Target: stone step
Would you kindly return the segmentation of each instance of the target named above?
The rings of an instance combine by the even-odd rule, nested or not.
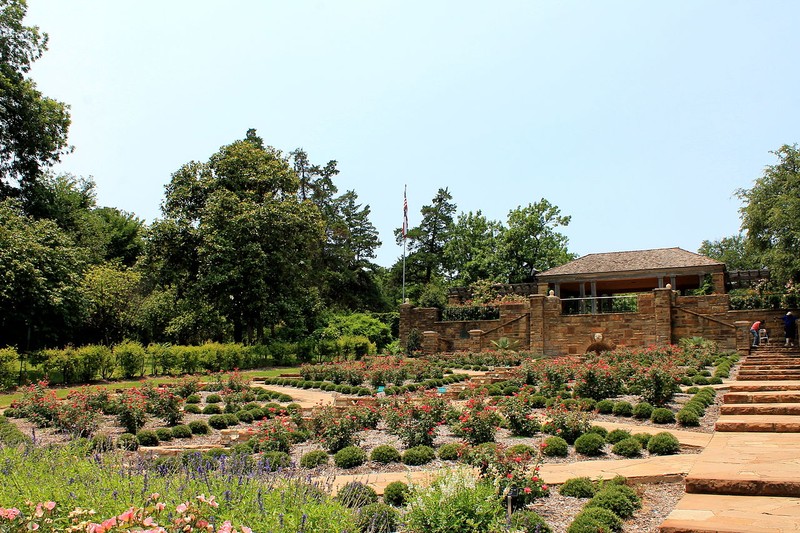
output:
[[[744,382],[734,382],[729,385],[729,392],[746,392],[769,391],[800,391],[800,380],[762,380],[760,381],[755,380]]]
[[[789,380],[800,379],[800,371],[756,371],[754,372],[740,371],[736,379],[743,381],[754,380]]]
[[[796,362],[786,363],[758,364],[749,364],[740,366],[740,371],[746,370],[747,371],[774,370],[782,369],[783,370],[795,370],[800,369],[800,363]]]
[[[787,415],[759,415],[755,416],[741,415],[721,415],[717,421],[714,429],[719,432],[776,433],[800,433],[800,417]]]
[[[777,403],[789,403],[800,402],[800,390],[780,390],[778,391],[729,392],[723,395],[722,401],[724,405],[739,404],[754,404]]]
[[[800,416],[800,403],[742,403],[738,404],[723,404],[720,411],[722,415],[787,415]]]
[[[696,494],[686,494],[660,526],[659,533],[707,533],[711,532],[734,533],[780,533],[797,532],[800,521],[800,498],[745,496],[731,496]]]
[[[718,432],[698,458],[686,478],[686,493],[693,493],[796,497],[800,496],[800,440],[795,434],[771,433],[724,433]]]

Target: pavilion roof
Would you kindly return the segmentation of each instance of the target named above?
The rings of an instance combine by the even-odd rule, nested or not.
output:
[[[692,268],[718,270],[724,268],[724,264],[705,256],[676,247],[656,249],[589,254],[565,264],[537,274],[537,278],[591,274],[605,274],[654,270],[661,271]]]

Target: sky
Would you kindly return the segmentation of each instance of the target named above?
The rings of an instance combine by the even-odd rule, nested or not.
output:
[[[478,211],[504,223],[510,210],[546,198],[572,219],[562,231],[569,239],[569,250],[578,254],[671,247],[696,251],[703,240],[717,240],[740,231],[738,188],[749,188],[776,159],[769,151],[800,141],[799,2],[791,0],[525,1],[237,0],[30,0],[26,22],[50,34],[49,48],[30,73],[44,94],[71,105],[70,143],[75,149],[54,170],[95,179],[98,204],[126,210],[149,222],[159,217],[165,184],[184,163],[206,160],[222,146],[243,138],[254,127],[266,143],[286,152],[302,146],[315,164],[338,160],[338,191],[355,190],[361,202],[372,207],[371,219],[383,240],[375,262],[388,267],[403,255],[392,234],[402,223],[403,189],[407,185],[410,226],[420,223],[419,209],[447,186],[459,212]]]

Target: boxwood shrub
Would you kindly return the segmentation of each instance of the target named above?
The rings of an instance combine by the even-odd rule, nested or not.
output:
[[[341,468],[347,469],[362,465],[366,462],[367,458],[366,452],[362,449],[356,446],[348,446],[338,451],[334,456],[334,463]]]
[[[159,439],[155,431],[149,430],[140,430],[136,435],[137,440],[140,446],[157,446],[159,443]]]
[[[615,429],[608,433],[606,439],[608,443],[615,444],[624,439],[631,437],[631,433],[627,430],[623,429]]]
[[[598,402],[595,407],[599,414],[608,414],[612,413],[614,406],[614,401],[607,399],[605,399]]]
[[[432,461],[435,457],[435,452],[433,448],[424,445],[420,445],[408,449],[403,452],[402,459],[403,464],[414,466],[426,464]]]
[[[393,462],[399,462],[401,458],[400,452],[392,446],[388,445],[380,445],[373,449],[370,455],[370,460],[385,464]]]
[[[300,466],[307,468],[314,468],[318,466],[328,464],[329,460],[329,455],[325,451],[321,450],[316,450],[305,453],[301,458],[300,462]]]
[[[196,435],[204,435],[210,433],[210,428],[207,422],[202,420],[194,420],[196,421],[191,421],[188,425],[192,433]]]
[[[187,425],[178,425],[171,428],[173,438],[181,439],[188,438],[192,438],[192,432],[191,428]]]
[[[568,445],[566,441],[560,437],[554,436],[550,436],[544,440],[542,452],[545,456],[556,457],[564,457],[568,455]]]
[[[597,490],[595,484],[587,477],[577,477],[566,480],[559,488],[559,494],[566,496],[580,498],[590,498],[594,496]]]
[[[378,497],[376,491],[367,485],[357,481],[352,481],[339,488],[336,496],[336,500],[346,507],[353,508],[359,508],[377,502]]]
[[[574,446],[577,453],[589,456],[598,456],[603,454],[603,449],[606,443],[605,439],[596,433],[587,433],[582,435],[575,440]]]
[[[640,455],[642,450],[642,444],[637,438],[631,437],[622,440],[613,445],[612,452],[615,454],[630,458],[631,457],[635,457]]]
[[[651,422],[656,424],[660,424],[675,423],[675,416],[673,412],[669,409],[665,408],[657,408],[653,410],[650,418]]]
[[[383,498],[385,503],[395,506],[404,506],[410,491],[408,485],[401,481],[396,481],[388,484],[385,488]]]
[[[669,455],[678,453],[680,449],[680,444],[677,438],[669,432],[663,432],[652,436],[649,441],[647,446],[648,452],[654,455]]]
[[[631,403],[626,401],[616,401],[613,406],[612,413],[616,416],[629,417],[633,415],[633,407]]]

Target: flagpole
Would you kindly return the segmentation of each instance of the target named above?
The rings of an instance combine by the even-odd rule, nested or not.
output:
[[[407,197],[406,195],[407,185],[404,185],[404,215],[402,233],[403,231],[403,260],[402,283],[402,304],[406,303],[405,289],[406,279],[406,238],[408,226],[407,215]]]

